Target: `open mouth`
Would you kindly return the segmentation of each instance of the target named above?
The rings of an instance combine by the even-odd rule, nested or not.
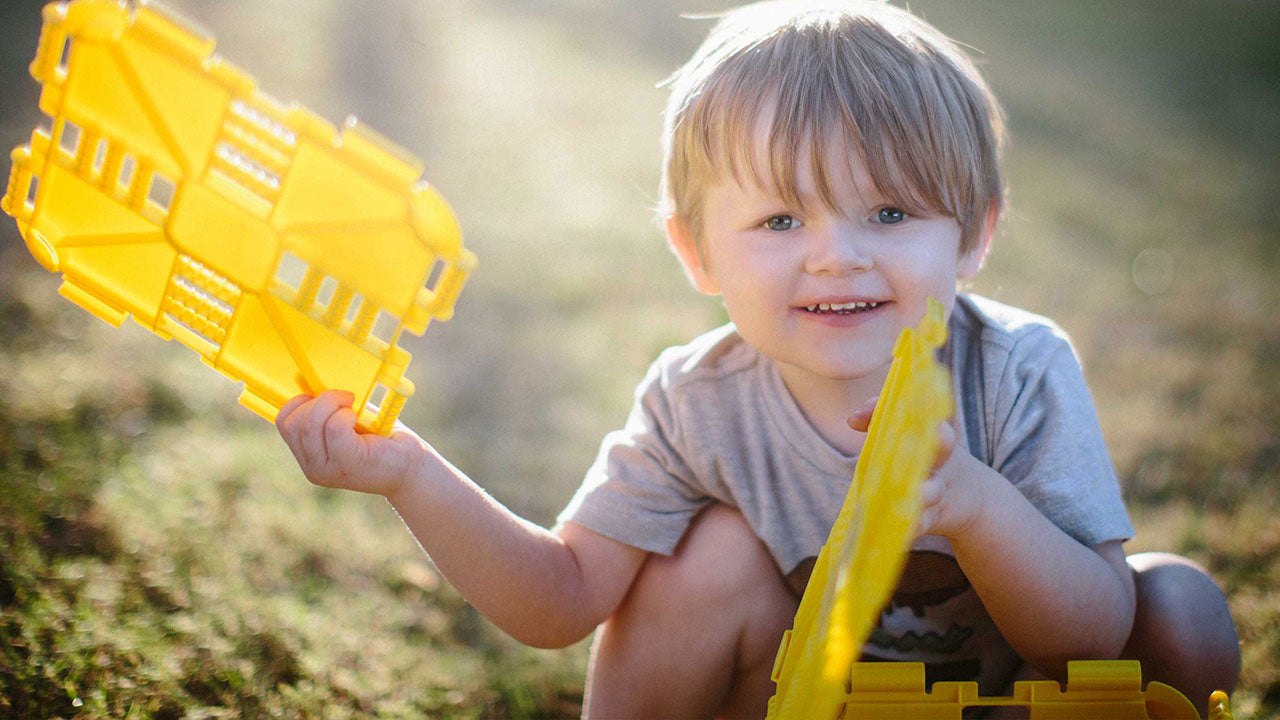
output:
[[[805,306],[804,310],[811,313],[820,314],[835,314],[846,315],[869,311],[879,307],[886,303],[882,302],[850,302],[846,303],[837,303],[833,304],[823,303]]]

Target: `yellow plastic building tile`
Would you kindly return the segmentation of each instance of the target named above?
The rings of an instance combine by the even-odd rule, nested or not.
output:
[[[938,451],[938,425],[952,412],[952,395],[948,374],[937,364],[934,355],[946,338],[945,312],[940,302],[930,297],[925,316],[916,328],[905,328],[893,348],[894,358],[871,421],[849,492],[817,560],[791,629],[785,633],[773,671],[778,690],[769,703],[769,719],[808,720],[837,717],[846,699],[849,674],[854,661],[898,580],[920,511],[920,489]]]
[[[843,717],[888,720],[960,720],[967,708],[1017,707],[1027,709],[1017,716],[1038,720],[1198,720],[1199,716],[1191,702],[1171,687],[1157,682],[1150,682],[1144,692],[1141,686],[1141,670],[1137,661],[1074,661],[1068,663],[1068,678],[1065,692],[1056,681],[1023,681],[1014,683],[1012,695],[1005,697],[980,697],[977,682],[936,682],[926,693],[924,663],[894,662],[856,663],[847,699],[838,711]],[[816,716],[833,718],[838,715]]]
[[[78,0],[47,5],[32,74],[43,85],[39,105],[53,122],[12,153],[13,166],[0,208],[14,217],[31,253],[48,271],[63,273],[61,294],[116,327],[128,316],[164,338],[176,338],[220,372],[246,386],[240,402],[269,420],[290,396],[338,387],[355,393],[359,428],[387,435],[414,386],[403,376],[411,356],[397,344],[403,331],[421,335],[431,319],[447,320],[476,257],[463,247],[459,226],[442,197],[421,178],[419,161],[349,118],[341,132],[302,107],[283,106],[258,90],[252,77],[213,55],[214,42],[146,4],[133,8],[111,0]]]

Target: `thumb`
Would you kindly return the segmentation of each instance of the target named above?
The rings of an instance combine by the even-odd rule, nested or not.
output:
[[[949,421],[944,421],[940,423],[938,435],[938,451],[933,463],[932,470],[936,472],[948,461],[956,448],[958,439],[953,425]]]
[[[873,396],[866,401],[858,408],[853,413],[848,419],[849,426],[856,431],[861,432],[867,432],[873,414],[878,400],[878,396]]]

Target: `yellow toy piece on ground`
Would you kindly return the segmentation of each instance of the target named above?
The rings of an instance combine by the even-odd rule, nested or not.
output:
[[[850,668],[893,590],[902,569],[920,511],[920,488],[938,452],[938,424],[951,415],[953,404],[949,377],[933,357],[947,337],[945,311],[940,302],[931,297],[924,317],[916,328],[905,328],[893,348],[894,359],[870,423],[851,486],[828,539],[819,554],[791,630],[785,632],[772,675],[778,689],[769,703],[769,719],[809,720],[837,717],[846,701]]]
[[[857,663],[854,668],[851,690],[842,711],[842,717],[911,720],[961,720],[965,708],[1027,708],[1026,713],[1017,716],[1040,720],[1199,720],[1199,715],[1190,701],[1172,687],[1156,682],[1149,683],[1145,691],[1141,688],[1141,671],[1138,661],[1074,661],[1068,663],[1068,678],[1065,692],[1057,681],[1016,681],[1010,697],[979,697],[977,682],[936,682],[926,693],[924,663],[898,662]]]
[[[1230,709],[1229,696],[1224,692],[1219,689],[1210,694],[1209,705],[1208,720],[1233,720],[1233,716]]]
[[[476,257],[463,247],[458,223],[441,196],[422,181],[419,161],[349,118],[341,132],[303,107],[284,107],[258,90],[252,77],[212,55],[215,43],[146,4],[132,9],[112,0],[77,0],[45,6],[43,31],[30,73],[43,85],[39,107],[52,118],[52,129],[37,128],[27,146],[17,148],[2,209],[14,217],[30,251],[47,270],[64,274],[60,293],[116,327],[128,316],[164,338],[177,338],[217,370],[246,385],[240,402],[270,420],[290,396],[336,388],[353,391],[361,430],[389,434],[414,385],[403,376],[411,356],[397,345],[401,332],[423,333],[431,319],[447,320]]]
[[[1031,720],[1199,720],[1194,705],[1172,687],[1152,681],[1143,692],[1138,661],[1078,661],[1069,663],[1067,691],[1054,681],[1017,681],[1010,697],[980,697],[977,682],[936,682],[926,693],[924,663],[900,662],[854,662],[901,575],[921,508],[920,489],[938,452],[938,425],[952,413],[953,401],[949,375],[934,359],[947,334],[944,307],[931,297],[924,317],[916,328],[905,328],[894,347],[894,359],[874,413],[849,491],[825,546],[821,549],[791,629],[784,634],[772,674],[778,690],[768,703],[768,720],[961,720],[966,708],[1025,707]],[[1231,720],[1226,694],[1216,692],[1210,701],[1211,720]]]

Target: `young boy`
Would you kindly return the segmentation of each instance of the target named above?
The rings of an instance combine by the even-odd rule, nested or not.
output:
[[[1076,358],[1063,332],[1044,318],[955,290],[984,261],[1004,200],[997,152],[1002,130],[998,106],[969,60],[941,33],[905,12],[878,2],[752,4],[726,14],[693,58],[673,76],[666,120],[662,211],[670,244],[698,291],[721,295],[732,323],[661,354],[641,384],[626,427],[608,435],[581,488],[551,531],[512,515],[413,433],[402,429],[389,438],[356,434],[349,392],[295,397],[278,414],[279,430],[312,483],[386,495],[443,573],[478,610],[518,640],[542,648],[569,645],[598,627],[584,713],[592,717],[760,717],[773,688],[769,676],[781,633],[789,626],[810,569],[841,505],[898,332],[921,319],[929,295],[948,307],[951,336],[941,355],[954,377],[958,413],[940,430],[945,447],[924,489],[925,512],[902,581],[865,650],[866,659],[924,660],[930,679],[976,680],[984,694],[1005,694],[1011,681],[1040,673],[1061,679],[1068,659],[1137,657],[1146,678],[1170,682],[1202,707],[1210,689],[1233,687],[1240,656],[1225,600],[1205,571],[1174,555],[1125,556],[1121,544],[1133,534]]]

